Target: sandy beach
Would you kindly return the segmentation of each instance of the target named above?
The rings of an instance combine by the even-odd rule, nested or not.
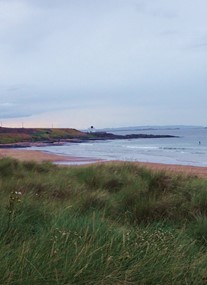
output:
[[[91,159],[80,157],[64,156],[53,154],[47,153],[40,151],[33,150],[15,149],[10,148],[6,149],[2,148],[4,149],[0,149],[0,158],[7,157],[11,157],[17,159],[21,161],[29,161],[31,160],[37,162],[72,162],[70,163],[79,162],[90,162],[99,161],[101,160]]]
[[[28,161],[30,160],[38,162],[48,161],[49,162],[64,162],[73,164],[77,162],[77,163],[86,163],[88,164],[96,162],[101,164],[103,161],[94,159],[90,159],[82,157],[60,156],[60,155],[45,153],[41,151],[32,150],[14,149],[0,149],[0,158],[7,157],[11,157],[17,159],[21,161]],[[207,177],[207,167],[188,166],[180,165],[162,164],[158,163],[140,162],[132,162],[140,166],[146,167],[155,171],[165,171],[173,173],[182,174],[201,177]],[[103,162],[106,163],[108,162]]]
[[[207,178],[207,167],[202,167],[186,165],[182,165],[166,164],[157,163],[141,162],[134,163],[137,164],[141,166],[146,167],[154,171],[164,171],[179,174],[189,175],[191,176]]]

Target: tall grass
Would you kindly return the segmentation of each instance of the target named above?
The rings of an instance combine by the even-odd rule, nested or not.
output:
[[[206,249],[207,241],[207,210],[206,206],[207,196],[207,181],[190,177],[178,176],[171,176],[163,172],[156,173],[129,163],[98,165],[79,167],[58,167],[51,164],[38,164],[31,162],[22,163],[7,158],[0,161],[0,284],[26,285],[31,284],[39,285],[46,284],[101,284],[105,285],[138,284],[206,284],[207,276],[207,253]]]

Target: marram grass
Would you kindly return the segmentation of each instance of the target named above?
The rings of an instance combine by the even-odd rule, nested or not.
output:
[[[143,284],[207,284],[207,180],[180,176],[171,176],[163,172],[155,173],[130,163],[110,164],[79,167],[57,167],[51,164],[38,164],[31,162],[22,163],[7,158],[0,161],[0,284],[16,285],[73,284],[114,285]]]

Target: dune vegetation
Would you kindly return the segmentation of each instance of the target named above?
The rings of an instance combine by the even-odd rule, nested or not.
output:
[[[139,167],[132,163],[111,163],[77,167],[60,167],[47,163],[37,164],[33,162],[20,162],[7,158],[0,160],[0,275],[0,284],[14,285],[71,284],[115,285],[140,284],[207,284],[207,180],[199,178],[168,174],[163,172],[155,172]]]

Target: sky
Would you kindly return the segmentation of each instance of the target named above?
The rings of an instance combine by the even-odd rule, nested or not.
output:
[[[0,0],[0,125],[7,127],[72,127],[84,130],[92,125],[97,128],[148,125],[207,125],[207,20],[206,16],[207,6],[207,0],[103,0]]]

